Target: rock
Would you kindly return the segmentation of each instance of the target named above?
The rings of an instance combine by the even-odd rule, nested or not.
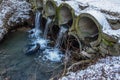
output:
[[[37,52],[40,48],[40,45],[38,44],[31,44],[33,45],[28,45],[30,46],[26,49],[25,54],[27,55],[31,55],[37,53]]]
[[[27,2],[25,1],[27,0],[2,0],[0,7],[0,42],[4,37],[6,33],[7,35],[8,30],[14,27],[14,26],[19,27],[17,26],[16,25],[22,24],[28,20],[30,19],[30,17],[31,5]]]

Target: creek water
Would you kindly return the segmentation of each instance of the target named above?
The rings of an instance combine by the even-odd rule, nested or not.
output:
[[[33,49],[35,49],[37,43],[38,45],[39,43],[40,49],[38,50],[42,50],[42,55],[38,56],[40,57],[45,61],[57,62],[61,62],[63,57],[65,56],[63,54],[61,50],[60,52],[60,48],[63,38],[64,34],[68,29],[67,30],[66,26],[62,26],[60,27],[60,31],[58,32],[58,36],[56,40],[54,48],[53,46],[48,46],[48,45],[50,42],[51,41],[47,39],[47,35],[48,33],[49,27],[52,21],[52,19],[48,18],[47,17],[47,22],[46,23],[44,32],[41,32],[44,34],[39,35],[39,33],[38,32],[34,32],[31,34],[29,35],[38,35],[40,36],[30,38],[30,40],[33,42],[29,42],[35,45],[33,47],[32,46],[30,50]],[[41,20],[40,19],[38,19],[42,17],[37,13],[39,12],[36,12],[35,24],[35,28],[33,29],[41,29],[39,28],[43,26],[39,25],[41,24]]]
[[[47,39],[48,27],[52,20],[51,20],[48,18],[45,30],[45,32],[42,32],[40,28],[41,28],[41,14],[38,10],[36,13],[35,22],[35,28],[31,30],[26,29],[28,28],[24,28],[18,29],[18,30],[14,32],[10,32],[6,37],[4,41],[1,43],[0,44],[0,79],[5,80],[49,80],[50,77],[55,75],[61,71],[63,67],[62,64],[63,66],[62,58],[64,58],[63,52],[59,50],[62,42],[64,33],[67,31],[67,27],[66,29],[65,26],[61,26],[60,31],[59,31],[57,39],[54,46],[48,46],[50,40]],[[26,51],[30,54],[29,56],[25,55]]]
[[[49,80],[49,78],[53,75],[57,74],[61,69],[60,67],[56,69],[54,69],[62,63],[55,63],[47,61],[45,61],[39,56],[42,55],[42,51],[38,51],[35,55],[28,56],[27,57],[24,53],[25,50],[29,41],[27,37],[29,35],[25,32],[29,30],[25,29],[27,30],[23,29],[19,29],[19,30],[15,32],[11,32],[6,36],[5,40],[1,43],[0,44],[0,79],[3,80]]]
[[[40,12],[36,12],[35,24],[35,28],[31,30],[25,29],[27,28],[19,29],[18,30],[14,32],[10,32],[6,37],[4,41],[1,43],[0,44],[0,79],[5,80],[49,80],[51,76],[53,76],[60,72],[62,69],[63,68],[61,60],[63,56],[61,51],[57,48],[51,47],[47,45],[49,42],[49,40],[43,38],[42,34],[44,33],[40,30],[41,25],[40,24],[41,14]],[[41,47],[37,49],[33,55],[26,56],[25,54],[27,49],[33,52],[32,50],[36,49],[36,45],[37,46]],[[28,31],[29,33],[29,34],[27,33]]]

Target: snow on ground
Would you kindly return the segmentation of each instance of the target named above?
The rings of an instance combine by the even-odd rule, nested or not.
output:
[[[8,22],[10,26],[12,22],[14,23],[18,23],[23,22],[28,19],[30,18],[29,13],[29,12],[31,9],[31,5],[25,1],[22,1],[18,0],[20,1],[15,0],[14,2],[14,6],[16,6],[15,14],[14,12],[13,14],[10,18]],[[12,1],[13,0],[11,0],[11,1]]]
[[[83,4],[87,4],[89,7],[90,8],[101,11],[103,13],[105,13],[103,14],[107,17],[105,18],[112,19],[116,19],[120,20],[120,6],[119,8],[120,4],[120,1],[118,0],[113,1],[115,0],[76,0],[78,3]]]
[[[120,43],[120,29],[116,30],[113,30],[107,20],[108,19],[116,20],[120,20],[120,6],[119,8],[120,4],[120,1],[118,0],[112,1],[114,0],[76,0],[62,1],[54,0],[60,5],[62,3],[66,3],[70,5],[73,9],[75,11],[75,15],[77,15],[77,16],[81,14],[82,13],[88,13],[94,16],[102,26],[102,29],[103,33],[104,33],[116,39],[118,39],[118,43]],[[84,9],[81,9],[82,6]]]
[[[31,9],[31,8],[30,4],[23,0],[3,0],[1,4],[0,5],[0,39],[1,41],[6,33],[7,33],[9,27],[10,29],[10,26],[14,26],[19,23],[24,22],[24,21],[29,19],[30,18],[29,13]]]
[[[70,5],[75,11],[75,14],[78,15],[79,15],[81,10],[79,6],[85,7],[85,8],[89,7],[90,8],[99,10],[103,12],[107,18],[111,18],[114,19],[112,18],[118,19],[116,18],[120,19],[120,6],[119,8],[120,4],[120,1],[118,0],[68,0],[64,1],[60,0],[53,0],[57,2],[57,6],[58,6],[62,3],[66,3]]]
[[[71,72],[67,73],[67,76],[65,76],[58,80],[120,80],[120,56],[117,57],[109,57],[101,59],[94,65],[89,66],[87,69],[75,72]]]
[[[82,3],[87,4],[94,7],[104,10],[112,12],[115,12],[120,13],[120,6],[119,8],[120,4],[120,1],[118,0],[75,0]]]

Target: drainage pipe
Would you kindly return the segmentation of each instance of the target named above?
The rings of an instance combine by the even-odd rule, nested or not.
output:
[[[32,10],[35,11],[36,9],[41,11],[43,9],[44,1],[42,0],[29,0],[29,2],[30,2],[32,6]]]
[[[108,32],[107,34],[107,30],[112,30],[109,24],[106,19],[103,15],[103,14],[97,11],[93,10],[89,10],[89,11],[84,12],[80,14],[77,18],[76,25],[76,31],[78,35],[80,38],[80,39],[85,40],[86,38],[90,38],[91,40],[87,42],[89,43],[97,41],[96,42],[95,44],[94,42],[94,45],[98,45],[101,41],[102,39],[101,37],[105,38],[105,39],[115,42],[118,40],[114,37],[112,37]],[[110,38],[112,39],[109,39]]]
[[[94,10],[91,10],[83,12],[77,17],[76,24],[75,29],[76,27],[76,32],[81,40],[87,45],[89,45],[93,47],[97,47],[104,44],[105,45],[107,46],[104,46],[104,47],[104,51],[105,49],[107,54],[109,50],[110,52],[112,48],[111,49],[112,45],[115,49],[115,50],[119,49],[117,50],[120,50],[118,47],[119,46],[120,46],[120,45],[114,46],[117,44],[120,44],[120,35],[119,33],[120,29],[116,30],[113,30],[102,13],[99,12]],[[118,53],[119,53],[119,51],[114,51]],[[103,49],[100,49],[101,52]],[[103,46],[101,47],[103,48]]]
[[[51,0],[47,0],[49,1],[46,1],[44,9],[45,13],[45,17],[49,17],[53,19],[56,17],[57,10],[57,6],[55,2],[56,1]]]
[[[35,1],[36,5],[36,6],[38,10],[42,10],[43,8],[44,3],[43,0],[35,0],[36,2]]]
[[[67,24],[69,28],[71,28],[75,22],[74,23],[75,19],[74,21],[75,17],[75,14],[73,9],[70,5],[66,3],[63,3],[59,6],[58,11],[58,22],[59,26],[66,24]]]

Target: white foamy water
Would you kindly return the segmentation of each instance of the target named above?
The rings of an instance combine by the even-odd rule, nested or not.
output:
[[[40,45],[40,49],[44,49],[47,48],[47,43],[48,45],[49,40],[46,40],[42,38],[40,38],[36,40],[35,43],[38,43]]]
[[[49,41],[45,39],[42,38],[41,34],[42,32],[40,28],[41,27],[40,23],[41,25],[41,12],[37,11],[36,10],[35,23],[35,28],[29,31],[29,33],[33,33],[28,36],[31,38],[32,44],[39,44],[40,45],[40,49],[45,49],[46,48]],[[48,23],[49,25],[49,21],[48,19]]]
[[[38,12],[36,12],[35,23],[35,27],[36,28],[32,29],[33,34],[29,35],[32,37],[32,40],[31,40],[33,44],[39,44],[40,45],[40,49],[44,50],[43,53],[43,60],[48,61],[49,60],[50,61],[57,62],[61,62],[61,60],[63,57],[64,56],[60,50],[61,49],[59,49],[62,43],[64,34],[65,34],[68,29],[68,28],[65,27],[67,26],[60,26],[60,31],[59,31],[57,39],[55,43],[56,43],[54,47],[49,47],[48,44],[50,41],[46,39],[47,37],[49,26],[52,20],[49,18],[47,20],[46,27],[45,25],[44,35],[43,36],[39,35],[41,34],[40,26],[41,28],[40,24],[41,18],[41,14],[38,10]]]
[[[47,49],[42,53],[46,54],[43,56],[43,60],[49,60],[55,62],[60,62],[63,57],[62,51],[61,53],[59,49]]]
[[[63,56],[62,52],[59,50],[60,47],[62,43],[63,39],[63,37],[65,33],[68,29],[66,27],[62,26],[61,25],[59,33],[58,34],[58,35],[55,46],[53,47],[55,48],[47,49],[43,52],[45,54],[43,58],[43,60],[48,60],[56,62],[60,62]]]

